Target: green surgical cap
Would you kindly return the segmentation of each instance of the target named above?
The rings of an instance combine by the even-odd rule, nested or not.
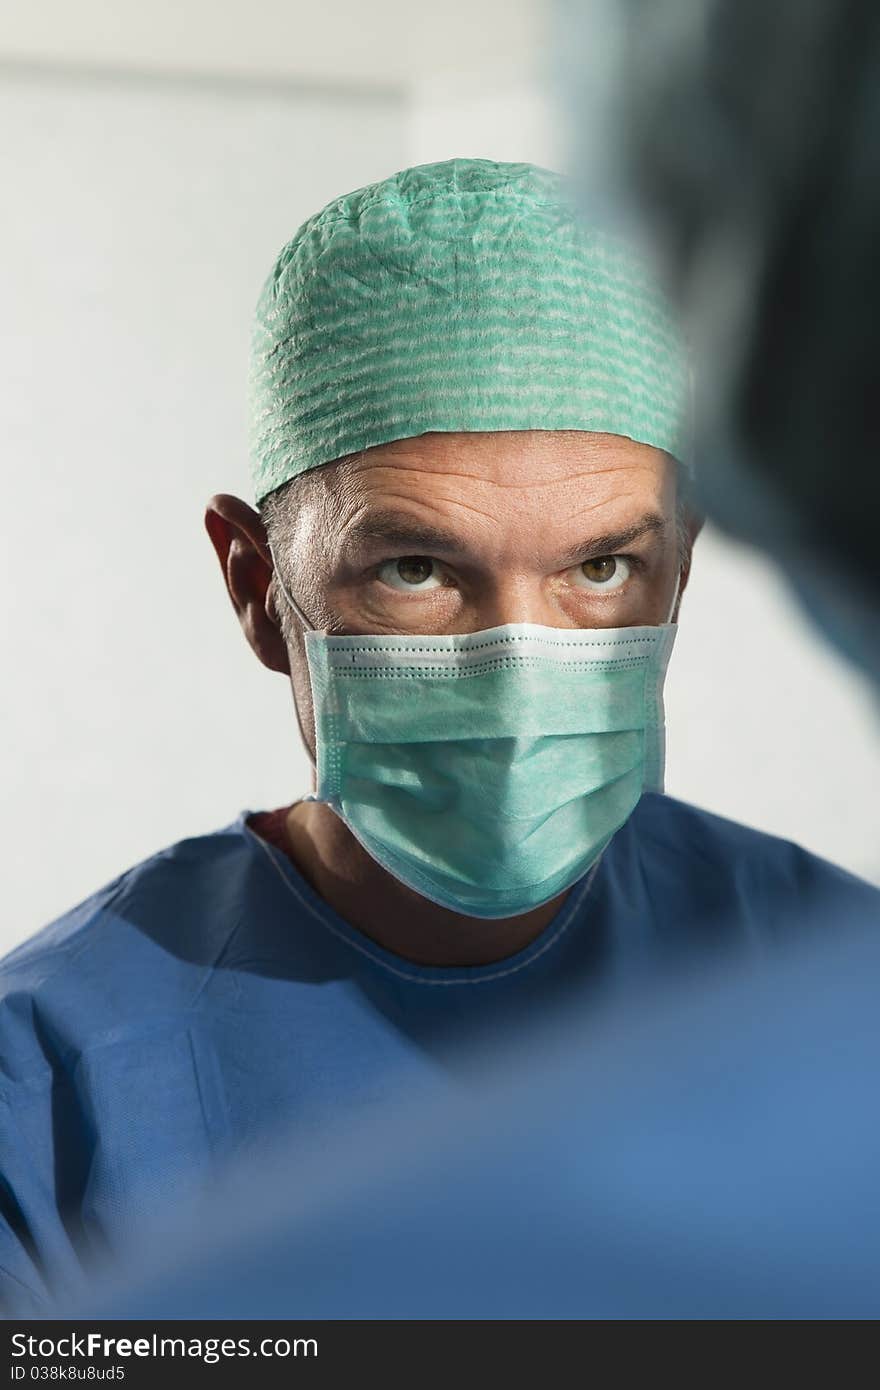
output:
[[[256,502],[298,474],[365,448],[433,431],[588,430],[624,435],[682,458],[686,449],[688,373],[684,347],[673,317],[645,268],[622,245],[582,223],[565,177],[531,164],[459,158],[408,169],[337,199],[304,223],[281,252],[258,301],[251,362],[251,451]]]

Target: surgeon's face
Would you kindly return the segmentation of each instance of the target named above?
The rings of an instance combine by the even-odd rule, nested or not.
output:
[[[676,581],[675,468],[664,452],[611,434],[533,432],[432,434],[371,448],[364,456],[313,474],[318,489],[296,518],[296,557],[278,557],[288,578],[306,590],[295,595],[313,622],[307,599],[319,608],[320,624],[340,633],[464,633],[512,622],[531,622],[564,628],[611,627],[662,622],[668,615]]]
[[[679,572],[683,591],[689,567],[689,540],[683,548],[678,532],[675,464],[663,451],[615,435],[581,432],[526,431],[495,433],[433,433],[368,449],[362,456],[318,469],[287,493],[293,514],[287,554],[276,554],[286,582],[314,626],[340,634],[456,634],[522,621],[568,629],[656,624],[668,620]],[[298,621],[289,626],[289,668],[304,736],[314,755],[313,717],[303,638]],[[266,615],[273,616],[272,589],[263,587]],[[249,638],[267,665],[280,665],[266,656],[249,632]],[[285,599],[274,595],[276,611]]]

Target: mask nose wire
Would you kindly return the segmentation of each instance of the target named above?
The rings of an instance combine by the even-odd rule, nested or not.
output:
[[[285,599],[305,629],[312,631],[316,630],[304,613],[285,585],[271,544],[267,542],[270,555],[272,559],[274,577]]]
[[[681,568],[678,569],[674,594],[668,616],[665,623],[670,625],[673,621],[673,617],[680,593],[681,577]]]
[[[283,581],[272,546],[267,542],[273,566],[273,574],[284,597],[306,630],[315,630],[298,604],[287,589]],[[298,704],[294,698],[294,705],[296,717],[302,743],[317,779],[317,763],[309,747],[302,721]],[[297,799],[305,801],[309,801],[317,799],[313,792],[305,796]],[[313,717],[317,717],[313,702]]]

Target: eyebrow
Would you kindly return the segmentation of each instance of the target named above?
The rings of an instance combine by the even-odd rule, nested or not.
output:
[[[400,549],[403,554],[461,555],[469,548],[453,533],[393,510],[373,512],[353,524],[340,538],[344,548],[363,546],[382,545]],[[658,513],[647,513],[640,520],[625,528],[591,537],[567,551],[558,559],[559,567],[564,568],[586,558],[614,554],[648,533],[660,534],[666,530],[666,521]]]
[[[648,513],[638,521],[623,529],[593,537],[563,554],[559,559],[560,569],[575,563],[580,559],[615,554],[647,534],[661,535],[668,527],[663,517],[656,513]]]
[[[437,553],[461,554],[466,548],[455,534],[395,511],[377,511],[367,515],[347,529],[341,539],[346,548],[354,545],[382,544],[402,549],[408,553],[414,554],[429,551]]]

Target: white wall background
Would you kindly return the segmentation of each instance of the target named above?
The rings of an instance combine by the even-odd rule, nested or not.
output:
[[[171,840],[230,821],[241,807],[274,805],[299,790],[304,775],[286,686],[259,666],[242,639],[202,522],[205,501],[216,490],[249,496],[244,393],[250,316],[261,284],[280,246],[304,218],[334,195],[407,164],[406,104],[401,96],[314,94],[172,82],[8,76],[0,91],[0,128],[18,134],[4,143],[0,176],[8,211],[0,227],[3,314],[0,417],[6,526],[0,562],[5,597],[2,744],[5,868],[3,944],[11,943],[139,858]]]
[[[432,44],[416,42],[408,7],[385,0],[357,48],[363,9],[339,2],[314,17],[300,5],[223,6],[224,27],[200,45],[200,3],[157,6],[149,46],[137,6],[74,6],[77,25],[59,4],[23,8],[13,35],[0,33],[3,218],[0,222],[0,269],[4,543],[2,550],[4,680],[1,728],[4,903],[0,948],[11,946],[131,863],[177,838],[226,824],[242,809],[280,805],[307,788],[308,775],[285,682],[260,668],[237,629],[202,522],[203,503],[214,490],[248,493],[244,388],[249,319],[259,286],[277,250],[302,219],[332,197],[411,163],[467,154],[558,164],[562,145],[535,72],[535,7],[487,5],[479,25],[452,4]],[[817,642],[767,564],[709,534],[700,539],[669,683],[669,791],[792,839],[860,872],[877,878],[875,797],[880,768],[874,713],[858,680]],[[453,41],[456,26],[473,36],[466,65]],[[331,38],[345,26],[335,73]]]

